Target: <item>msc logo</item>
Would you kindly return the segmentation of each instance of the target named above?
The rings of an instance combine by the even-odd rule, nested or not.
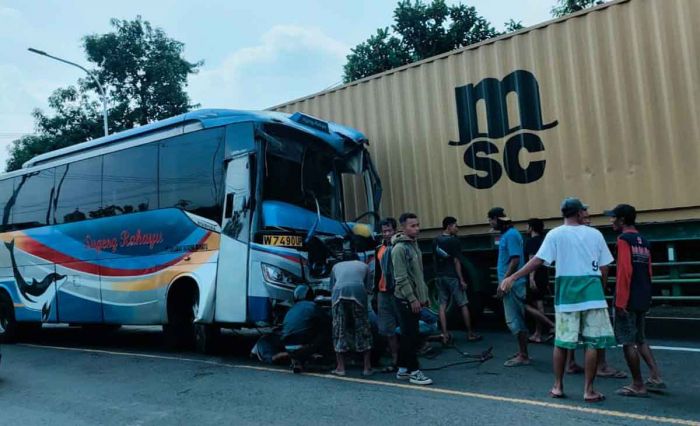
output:
[[[486,189],[495,185],[502,178],[503,168],[511,181],[522,184],[531,183],[541,178],[545,169],[546,160],[531,161],[526,165],[520,164],[519,155],[522,150],[532,153],[545,151],[543,143],[537,134],[523,130],[538,131],[550,129],[556,126],[559,122],[543,123],[538,82],[533,74],[524,70],[516,70],[501,80],[493,78],[487,78],[475,85],[471,84],[455,88],[460,141],[450,141],[449,145],[456,146],[469,145],[464,155],[464,163],[477,172],[464,176],[467,183],[476,189]],[[511,92],[516,95],[519,114],[519,124],[510,128],[507,104],[507,97]],[[479,129],[477,113],[477,105],[482,99],[485,107],[487,130]],[[502,164],[492,155],[499,154],[499,149],[490,139],[499,139],[513,134],[505,143]]]

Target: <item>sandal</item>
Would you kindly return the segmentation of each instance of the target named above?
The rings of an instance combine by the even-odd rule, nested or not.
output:
[[[621,396],[630,397],[648,398],[649,396],[647,392],[646,391],[642,392],[636,390],[630,386],[624,386],[616,391],[616,394]]]
[[[471,336],[468,336],[467,338],[468,342],[475,342],[480,341],[484,338],[480,335],[475,335]]]
[[[660,392],[666,389],[667,385],[662,381],[655,381],[650,378],[645,381],[645,386],[649,391],[656,392]]]
[[[383,368],[382,368],[381,372],[384,373],[393,373],[397,371],[397,367],[394,365],[390,365]]]
[[[597,377],[605,378],[624,379],[628,377],[627,373],[624,372],[620,370],[615,370],[613,371],[608,373],[604,373],[598,372],[596,374]]]
[[[374,374],[374,370],[372,369],[364,371],[362,373],[363,378],[364,377],[369,377],[373,375]]]
[[[563,399],[567,398],[566,394],[562,393],[558,394],[559,393],[554,393],[551,389],[549,392],[549,396],[554,399]]]
[[[519,359],[516,357],[508,360],[504,363],[505,368],[506,367],[511,367],[526,366],[531,364],[530,358],[526,359]]]
[[[339,371],[336,369],[335,369],[331,371],[330,374],[341,377],[345,377],[346,376],[346,372],[344,371]]]
[[[587,403],[596,403],[604,401],[606,398],[603,394],[599,394],[591,398],[585,398],[584,396],[584,401]]]

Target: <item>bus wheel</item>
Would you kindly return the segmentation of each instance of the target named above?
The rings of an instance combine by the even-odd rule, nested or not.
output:
[[[199,298],[196,286],[192,283],[186,281],[174,284],[169,293],[167,309],[168,315],[168,323],[163,326],[166,345],[173,349],[192,349],[195,342],[195,329],[194,320],[198,307],[198,300]]]
[[[17,335],[17,323],[15,317],[14,304],[9,296],[6,292],[0,290],[0,340],[8,343],[16,341]]]
[[[194,324],[194,340],[196,352],[204,354],[210,354],[214,352],[220,335],[220,327],[209,324]]]

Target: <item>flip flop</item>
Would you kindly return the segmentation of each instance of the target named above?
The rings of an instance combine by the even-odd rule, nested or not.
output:
[[[580,374],[584,373],[585,369],[578,365],[575,365],[572,369],[568,369],[566,370],[566,374],[571,374],[573,375]]]
[[[628,377],[628,375],[624,372],[620,370],[615,370],[614,372],[608,373],[597,373],[596,376],[598,377],[605,378],[624,379]]]
[[[645,385],[648,391],[656,392],[660,392],[666,389],[667,389],[667,385],[662,381],[656,382],[658,381],[653,381],[652,379],[648,379],[645,381]]]
[[[554,393],[554,392],[550,390],[549,392],[549,396],[554,399],[563,399],[567,398],[566,394],[562,393],[560,394]]]
[[[396,366],[392,365],[390,365],[385,367],[380,371],[383,373],[393,373],[397,371]]]
[[[630,386],[624,386],[616,391],[616,394],[622,396],[629,397],[648,398],[649,396],[647,392],[640,392],[635,390]]]
[[[508,359],[504,364],[505,367],[512,367],[527,366],[531,364],[531,363],[530,359],[523,360],[519,360],[515,358]]]
[[[584,401],[587,403],[596,403],[604,401],[607,398],[602,394],[598,394],[598,395],[592,398],[584,398]]]
[[[469,337],[467,338],[468,342],[475,342],[480,341],[484,338],[480,335],[475,335],[477,336]]]
[[[369,377],[373,375],[374,374],[374,370],[370,370],[366,371],[363,371],[362,374],[363,377]]]
[[[339,371],[335,369],[330,372],[333,375],[341,377],[345,377],[346,376],[346,372],[342,371]]]

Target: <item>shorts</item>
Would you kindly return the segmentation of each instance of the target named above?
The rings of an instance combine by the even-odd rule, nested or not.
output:
[[[367,310],[356,302],[351,300],[340,300],[332,306],[333,328],[333,343],[335,352],[339,353],[352,352],[366,352],[372,348],[372,335]]]
[[[396,307],[395,296],[389,292],[379,292],[377,295],[377,315],[378,319],[377,324],[379,336],[392,336],[396,334],[395,331],[398,326],[399,321],[398,316],[398,312]]]
[[[607,309],[603,308],[574,312],[559,312],[555,313],[555,346],[560,348],[569,349],[575,349],[580,345],[587,349],[603,349],[616,346],[616,344],[612,326],[609,318]]]
[[[643,344],[645,341],[645,322],[646,312],[631,311],[625,312],[616,308],[614,320],[614,326],[615,336],[618,343],[625,345]]]
[[[458,279],[453,277],[438,277],[436,281],[439,295],[439,301],[440,305],[445,305],[449,304],[450,300],[458,307],[461,307],[467,305],[468,301],[465,290],[462,287]]]
[[[506,323],[512,334],[518,334],[522,332],[529,332],[525,320],[525,311],[526,289],[526,285],[524,281],[519,281],[513,285],[510,291],[503,296],[503,301]]]

